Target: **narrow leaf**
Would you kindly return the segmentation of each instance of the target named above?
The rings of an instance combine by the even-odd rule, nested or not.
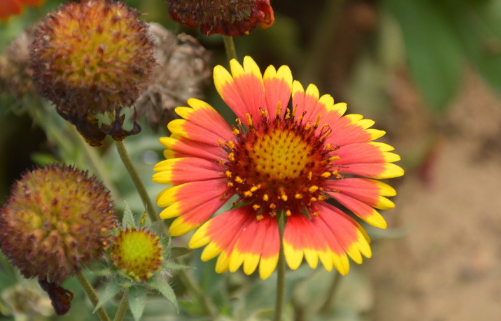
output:
[[[104,292],[100,298],[98,303],[95,308],[93,312],[94,313],[96,312],[98,308],[102,307],[102,306],[116,295],[122,290],[122,287],[115,281],[117,280],[112,280],[106,287]]]
[[[173,247],[171,251],[170,252],[171,256],[175,258],[191,253],[193,250],[188,248],[182,247]]]
[[[139,321],[144,311],[145,306],[146,302],[146,292],[144,288],[142,287],[132,287],[130,288],[129,299],[129,306],[135,321]]]
[[[124,213],[122,223],[122,228],[134,228],[135,226],[135,220],[131,210],[127,203],[127,202],[124,201],[125,205]]]

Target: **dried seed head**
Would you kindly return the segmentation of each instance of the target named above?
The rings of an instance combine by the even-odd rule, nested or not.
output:
[[[5,48],[4,55],[0,56],[0,90],[20,97],[30,94],[35,94],[36,90],[32,81],[33,72],[29,65],[29,52],[28,48],[34,38],[34,28],[29,28],[22,33],[9,45]]]
[[[48,278],[51,283],[59,284],[66,278],[80,271],[82,266],[100,258],[112,237],[110,230],[116,227],[117,223],[109,193],[102,184],[96,181],[95,177],[88,177],[87,173],[70,166],[52,165],[28,172],[14,184],[9,200],[0,211],[0,247],[3,252],[26,278],[37,277],[44,280]]]
[[[157,23],[150,23],[149,32],[155,43],[155,57],[157,64],[153,72],[149,86],[138,99],[135,104],[139,116],[144,116],[148,122],[155,130],[159,127],[166,129],[167,123],[175,117],[174,108],[185,104],[189,98],[203,98],[203,89],[210,81],[211,76],[210,53],[193,37],[183,33],[176,36]]]
[[[140,132],[140,128],[135,127],[132,132],[122,129],[123,119],[118,115],[122,107],[131,106],[145,88],[154,64],[153,53],[153,43],[147,33],[147,24],[138,20],[140,13],[122,3],[104,0],[85,0],[78,3],[67,3],[43,20],[41,25],[36,32],[36,36],[31,48],[31,65],[34,71],[35,83],[39,92],[55,104],[60,115],[74,124],[91,145],[99,145],[106,134],[110,134],[115,140],[120,140],[129,135]],[[106,112],[117,113],[116,121],[107,127],[98,127],[95,114]]]
[[[129,230],[120,230],[120,233],[116,236],[110,253],[113,263],[125,274],[138,281],[149,279],[160,267],[163,260],[162,251],[162,245],[159,244],[160,238],[156,235],[144,229],[131,229]]]
[[[219,34],[234,36],[241,36],[248,33],[259,25],[264,28],[271,26],[274,21],[274,14],[269,0],[195,0],[191,1],[181,0],[167,0],[170,17],[174,20],[185,26],[192,28],[199,28],[204,35]]]

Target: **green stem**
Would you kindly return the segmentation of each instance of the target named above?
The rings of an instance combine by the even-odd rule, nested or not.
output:
[[[185,286],[192,296],[194,296],[204,309],[206,313],[210,316],[211,320],[215,320],[217,316],[217,311],[210,297],[205,295],[204,295],[190,275],[186,270],[178,270],[179,276]]]
[[[223,38],[225,46],[227,58],[228,58],[228,61],[231,61],[233,59],[237,59],[237,56],[235,47],[234,43],[233,38],[232,36],[228,36],[224,35]]]
[[[128,298],[129,294],[129,290],[127,287],[124,292],[117,311],[115,315],[114,321],[122,321],[124,318],[128,308],[129,304]]]
[[[115,186],[111,181],[104,168],[103,167],[103,163],[97,154],[96,149],[88,145],[77,131],[75,127],[71,128],[71,132],[75,138],[78,142],[85,154],[88,160],[93,171],[99,178],[108,189],[110,192],[112,199],[116,201],[121,200],[120,195]]]
[[[99,299],[94,289],[88,280],[83,274],[84,273],[80,272],[76,274],[77,281],[78,280],[94,307],[98,304]],[[103,306],[101,306],[101,307],[97,309],[97,314],[100,320],[103,321],[111,321],[110,317],[108,315]]]
[[[123,141],[114,141],[121,159],[125,166],[136,187],[145,207],[148,214],[152,222],[156,222],[159,221],[159,217],[157,215],[144,185],[124,145]]]
[[[286,270],[285,259],[283,241],[284,230],[285,226],[285,213],[281,212],[278,215],[278,223],[280,243],[280,247],[279,258],[277,268],[278,275],[277,276],[277,282],[276,303],[274,321],[281,321],[283,312],[285,293],[285,284],[286,286],[285,277],[285,272]]]
[[[323,57],[326,53],[330,44],[328,40],[331,39],[336,31],[336,25],[339,21],[339,16],[341,9],[341,7],[345,0],[331,0],[325,2],[325,7],[318,23],[316,30],[313,35],[313,39],[308,51],[305,55],[304,63],[301,70],[300,77],[305,83],[314,82],[314,78],[318,73],[323,65],[322,64],[324,60]]]
[[[333,280],[323,304],[322,305],[319,310],[320,315],[321,314],[326,314],[329,310],[331,308],[333,299],[336,293],[340,283],[341,279],[340,274],[334,271],[334,275]]]

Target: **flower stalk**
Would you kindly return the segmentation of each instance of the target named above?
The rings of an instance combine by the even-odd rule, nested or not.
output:
[[[230,61],[233,59],[237,59],[237,55],[234,43],[233,37],[231,36],[229,36],[223,35],[223,38],[225,46],[226,54],[229,62]]]
[[[83,274],[84,273],[80,272],[76,274],[77,281],[78,280],[94,307],[98,304],[99,299],[97,294],[92,286],[88,280]],[[103,306],[102,306],[97,309],[97,314],[98,316],[101,321],[111,321],[110,317],[108,315]]]
[[[128,300],[129,294],[129,290],[130,289],[126,288],[123,294],[122,298],[120,302],[115,316],[114,321],[122,321],[124,318],[129,306],[129,302]]]
[[[283,312],[285,293],[285,284],[286,286],[285,276],[286,268],[283,242],[283,238],[285,226],[285,214],[282,210],[277,216],[279,232],[280,245],[279,258],[277,268],[277,280],[276,301],[274,321],[281,321]]]
[[[120,157],[126,168],[140,196],[145,207],[149,217],[152,222],[157,222],[159,219],[157,215],[144,185],[125,147],[124,141],[115,141],[115,144]]]

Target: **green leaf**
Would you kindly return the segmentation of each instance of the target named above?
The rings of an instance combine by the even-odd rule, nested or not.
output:
[[[194,267],[179,264],[172,261],[165,261],[162,263],[162,267],[165,269],[172,270],[180,270],[193,269]]]
[[[430,0],[385,0],[385,4],[391,13],[395,16],[401,27],[407,55],[414,80],[420,88],[425,99],[434,112],[444,112],[448,104],[457,92],[461,78],[462,62],[461,48],[456,35],[447,16],[447,12],[442,6],[442,2]]]
[[[129,299],[129,306],[133,316],[136,321],[140,320],[142,315],[143,314],[146,302],[146,292],[144,288],[142,287],[132,287],[130,288]]]
[[[125,206],[122,223],[122,228],[126,229],[127,228],[135,228],[136,224],[135,225],[135,220],[131,210],[128,205],[124,200]]]
[[[173,247],[170,252],[171,256],[175,258],[188,254],[192,252],[193,252],[193,250],[188,248],[182,247]]]
[[[158,291],[169,301],[175,306],[179,313],[177,300],[175,294],[173,290],[167,281],[161,275],[157,273],[154,277],[149,280],[148,283],[150,286]]]
[[[499,22],[501,18],[501,4],[497,1],[484,1],[486,2],[457,3],[449,4],[448,11],[454,26],[468,59],[472,62],[484,79],[499,93],[501,93],[501,25]]]
[[[122,287],[118,284],[116,280],[115,279],[111,281],[110,281],[106,287],[104,292],[100,298],[98,303],[95,308],[93,312],[94,313],[102,306],[116,295],[122,290]]]

